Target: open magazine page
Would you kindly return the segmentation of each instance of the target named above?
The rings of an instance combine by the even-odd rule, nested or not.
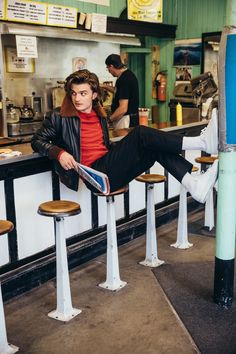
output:
[[[110,190],[109,180],[107,175],[90,167],[77,163],[75,170],[82,178],[86,180],[103,194],[109,194]]]

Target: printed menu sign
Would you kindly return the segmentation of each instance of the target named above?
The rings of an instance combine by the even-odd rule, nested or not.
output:
[[[4,11],[5,5],[4,1],[0,1],[0,20],[3,20],[4,18]]]
[[[45,25],[46,21],[47,5],[42,3],[28,1],[14,0],[8,0],[7,2],[6,13],[6,17],[8,21],[23,22],[27,23],[40,24]]]
[[[67,7],[66,7],[59,5],[50,5],[49,3],[48,8],[48,14],[47,25],[54,26],[59,26],[75,28],[77,27],[77,8]]]

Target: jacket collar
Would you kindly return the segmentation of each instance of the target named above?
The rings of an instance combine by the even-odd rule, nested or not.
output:
[[[60,113],[62,117],[66,117],[77,116],[78,113],[71,100],[66,94],[65,96],[60,109]]]
[[[60,113],[61,117],[67,117],[78,116],[79,114],[79,113],[74,106],[70,98],[66,95],[65,95],[60,109]],[[95,105],[93,105],[93,109],[97,114],[99,117],[106,118],[107,116],[107,115],[104,109],[99,102]]]

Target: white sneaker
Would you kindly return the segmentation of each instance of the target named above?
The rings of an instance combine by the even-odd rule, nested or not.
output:
[[[206,128],[203,129],[200,136],[201,140],[203,140],[205,144],[205,152],[207,152],[209,154],[218,154],[218,115],[217,110],[215,107],[212,112],[212,116]]]
[[[206,172],[201,174],[201,175],[194,177],[195,181],[195,186],[194,190],[190,192],[193,198],[197,201],[201,203],[205,203],[207,196],[209,192],[213,187],[215,183],[217,178],[218,168],[218,160],[215,160],[213,164]]]

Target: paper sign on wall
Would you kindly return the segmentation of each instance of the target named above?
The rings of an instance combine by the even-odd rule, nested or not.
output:
[[[35,24],[40,24],[45,25],[46,23],[47,4],[40,3],[36,2],[25,1],[19,0],[7,0],[6,13],[6,19],[9,21],[23,22]]]
[[[49,4],[48,7],[48,15],[47,24],[51,26],[61,26],[75,28],[77,27],[77,8],[67,7],[59,5],[53,5]]]
[[[16,35],[16,39],[17,55],[18,57],[31,58],[36,58],[38,57],[37,46],[37,42],[36,37],[30,36],[24,36]]]
[[[92,27],[91,31],[93,32],[102,33],[106,33],[107,23],[107,15],[94,13],[92,15]]]
[[[4,1],[0,1],[0,19],[3,20],[4,19],[4,15],[5,3]]]
[[[34,58],[20,57],[17,56],[16,48],[7,47],[5,48],[6,60],[6,71],[10,73],[33,73],[35,65]]]

